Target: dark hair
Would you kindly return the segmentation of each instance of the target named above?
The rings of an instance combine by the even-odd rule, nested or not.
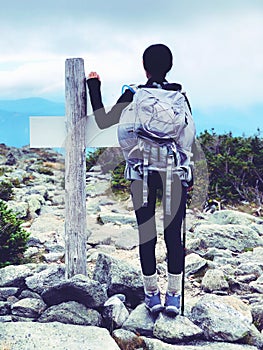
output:
[[[173,57],[171,52],[169,48],[166,46],[162,44],[155,44],[150,46],[144,51],[143,56],[143,62],[144,68],[147,72],[151,74],[152,77],[157,79],[159,80],[163,80],[168,71],[172,68],[173,62]]]

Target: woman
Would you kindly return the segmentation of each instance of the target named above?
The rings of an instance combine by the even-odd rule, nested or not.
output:
[[[127,169],[126,176],[131,182],[131,193],[139,230],[139,252],[143,278],[146,307],[153,313],[160,312],[163,308],[161,301],[157,280],[155,249],[157,240],[157,236],[155,218],[155,211],[157,192],[161,190],[163,194],[166,182],[165,175],[156,171],[150,171],[148,178],[148,205],[143,207],[143,182],[142,176],[133,169]],[[167,312],[171,315],[178,315],[180,307],[181,284],[183,264],[183,256],[184,252],[181,240],[181,227],[185,214],[187,190],[187,185],[175,174],[173,179],[171,191],[172,199],[171,215],[167,214],[165,208],[165,200],[163,200],[164,210],[164,237],[167,249],[168,284],[166,293],[164,306]],[[166,90],[180,91],[182,87],[175,83],[171,84],[166,81],[166,75],[172,67],[173,61],[173,57],[169,48],[162,44],[155,44],[147,48],[143,55],[143,65],[148,79],[145,85],[138,86],[140,87],[153,88],[161,87]],[[127,89],[120,97],[114,107],[106,114],[102,101],[100,86],[100,76],[95,72],[91,72],[88,77],[87,82],[92,106],[98,126],[103,129],[119,122],[122,111],[133,99],[134,93],[131,89]]]

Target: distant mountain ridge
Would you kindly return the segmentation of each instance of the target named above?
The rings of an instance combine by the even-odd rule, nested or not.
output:
[[[65,107],[64,103],[56,102],[41,98],[24,98],[26,99],[8,100],[0,100],[0,143],[4,143],[8,146],[21,147],[29,144],[30,140],[29,135],[29,116],[61,116],[65,115]]]
[[[21,147],[29,144],[30,140],[29,135],[29,116],[61,116],[65,115],[65,103],[52,101],[42,98],[36,97],[34,98],[29,98],[9,100],[0,100],[0,143],[4,143],[8,146]],[[221,107],[215,108],[206,112],[201,111],[193,107],[193,114],[197,129],[197,135],[206,129],[211,131],[212,127],[217,134],[223,134],[231,131],[234,136],[248,136],[257,134],[257,128],[263,130],[262,114],[263,108],[263,104],[259,104],[247,109],[238,110],[230,107],[228,108]]]

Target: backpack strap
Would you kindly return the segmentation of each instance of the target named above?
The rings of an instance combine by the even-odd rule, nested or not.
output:
[[[172,148],[168,147],[167,148],[167,154],[168,152],[167,161],[166,180],[165,198],[166,204],[166,213],[167,215],[171,215],[171,190],[173,178],[173,168],[174,156]]]
[[[148,180],[149,168],[148,170],[149,162],[149,157],[150,149],[148,145],[142,150],[143,152],[143,207],[147,207],[148,203]]]

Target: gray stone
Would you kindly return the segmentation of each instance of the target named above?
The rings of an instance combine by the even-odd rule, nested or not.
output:
[[[64,219],[58,216],[51,214],[42,214],[34,220],[30,228],[30,232],[31,234],[30,238],[38,240],[43,244],[47,242],[58,243],[64,246]]]
[[[195,229],[195,234],[201,238],[201,248],[204,249],[211,247],[222,249],[226,248],[234,252],[241,252],[248,248],[253,248],[263,246],[263,240],[255,230],[248,226],[242,225],[229,224],[225,225],[215,224],[200,224]]]
[[[37,293],[27,289],[25,289],[25,291],[24,289],[18,297],[20,299],[29,298],[42,299],[40,295]]]
[[[129,316],[129,312],[124,304],[117,295],[110,297],[106,302],[105,302],[102,314],[104,323],[104,325],[108,330],[112,331],[117,328],[120,328]]]
[[[26,218],[28,214],[29,206],[27,202],[19,201],[19,202],[12,200],[11,200],[7,202],[8,206],[8,209],[10,209],[15,213],[18,218]]]
[[[0,287],[24,287],[25,285],[25,280],[27,277],[32,275],[33,273],[28,267],[24,265],[20,265],[16,266],[11,265],[0,269]]]
[[[130,349],[130,350],[142,348],[140,349],[146,349],[146,345],[144,340],[141,337],[130,331],[122,329],[117,329],[113,331],[112,336],[121,349]]]
[[[46,269],[27,278],[26,279],[26,284],[28,288],[39,294],[41,294],[52,286],[56,285],[60,282],[65,280],[65,267],[64,265],[60,265],[54,264],[55,265],[51,265]]]
[[[101,225],[103,226],[99,226],[99,230],[98,228],[93,230],[92,231],[91,235],[88,238],[87,243],[91,245],[91,246],[102,245],[100,244],[106,245],[110,245],[112,242],[112,235],[113,237],[115,230],[116,232],[116,228],[111,226],[110,227],[107,225]]]
[[[70,325],[56,322],[50,323],[43,323],[33,322],[29,323],[25,322],[17,322],[15,326],[11,323],[0,323],[0,345],[4,345],[4,344],[13,350],[19,350],[23,349],[30,350],[45,350],[50,349],[63,350],[70,349],[75,350],[83,349],[84,344],[87,344],[89,350],[99,350],[103,349],[112,350],[118,350],[120,349],[107,330],[102,328],[91,326],[84,326]]]
[[[137,230],[131,227],[126,228],[122,227],[122,231],[119,236],[120,237],[115,240],[115,244],[116,248],[118,248],[126,250],[130,250],[138,246],[139,245],[139,241],[138,232]]]
[[[253,274],[256,278],[260,277],[260,276],[263,272],[263,271],[259,266],[254,263],[250,262],[245,262],[247,263],[241,263],[238,267],[235,272],[235,275],[249,275]]]
[[[205,274],[202,280],[202,281],[201,285],[204,290],[204,291],[209,292],[225,290],[227,290],[229,287],[228,283],[225,278],[224,274],[221,270],[217,269],[209,269]]]
[[[230,250],[226,249],[219,249],[212,247],[213,248],[208,248],[204,255],[203,254],[203,258],[210,260],[214,260],[215,258],[222,257],[227,259],[231,259],[232,257],[232,252]]]
[[[133,310],[128,318],[124,323],[122,327],[123,329],[128,330],[132,332],[147,336],[152,336],[153,334],[154,323],[155,321],[148,310],[147,309],[144,304],[140,304]]]
[[[19,290],[19,288],[13,287],[3,287],[1,288],[0,289],[0,301],[6,301],[8,297],[12,296],[16,296],[18,294]]]
[[[93,280],[86,276],[82,275],[75,275],[75,276],[65,281],[62,281],[46,290],[41,296],[48,306],[60,304],[61,302],[76,301],[90,308],[97,308],[102,306],[108,298],[107,295],[105,285]]]
[[[263,274],[255,281],[254,281],[249,284],[253,289],[254,290],[260,293],[263,293]]]
[[[251,325],[250,329],[249,334],[245,337],[244,342],[248,344],[254,345],[259,349],[263,349],[263,333],[260,333],[258,329],[254,326],[256,325]]]
[[[98,311],[92,309],[88,309],[87,307],[82,304],[78,303],[74,301],[71,301],[66,303],[62,303],[58,305],[51,306],[51,307],[44,311],[38,320],[38,322],[59,322],[69,324],[92,326],[101,326],[102,318]]]
[[[263,329],[263,300],[260,304],[260,302],[253,304],[252,303],[251,310],[253,318],[253,322],[260,331],[262,331]]]
[[[198,255],[199,254],[192,253],[188,255],[187,255],[185,259],[185,267],[186,275],[189,275],[194,274],[199,271],[206,266],[207,266],[207,261]]]
[[[134,307],[140,303],[144,298],[144,294],[143,283],[141,274],[140,270],[132,266],[126,262],[112,257],[106,254],[100,253],[97,260],[93,276],[94,280],[107,285],[108,293],[109,296],[120,293],[125,295],[127,299],[127,303]]]
[[[132,227],[137,227],[137,224],[136,219],[134,213],[125,214],[111,213],[101,213],[100,216],[103,222],[106,223],[110,223],[124,225],[128,224],[134,226]]]
[[[28,203],[28,207],[30,214],[33,214],[37,212],[41,209],[41,205],[45,202],[45,200],[42,195],[37,194],[33,194],[35,195],[30,195],[26,197],[25,198],[26,202]]]
[[[12,315],[13,315],[21,317],[26,317],[33,318],[35,319],[39,317],[42,312],[46,309],[46,306],[43,300],[34,298],[24,298],[13,304],[11,308],[12,310]]]
[[[223,225],[231,224],[240,225],[250,226],[254,224],[258,225],[262,225],[261,227],[261,231],[262,233],[263,225],[263,220],[252,215],[245,213],[237,211],[231,210],[223,210],[219,211],[216,211],[213,215],[209,216],[209,217],[208,221]]]
[[[223,296],[219,297],[214,295],[204,295],[197,303],[192,310],[191,318],[195,324],[197,324],[204,332],[206,339],[210,340],[235,342],[243,340],[249,333],[250,327],[252,323],[252,316],[248,306],[237,298],[230,296]]]
[[[12,322],[12,316],[10,315],[6,315],[4,316],[0,316],[0,323],[11,322]]]
[[[166,342],[170,343],[187,342],[195,339],[195,340],[201,337],[203,333],[202,329],[197,326],[191,321],[187,318],[179,315],[174,318],[169,317],[163,314],[160,314],[156,321],[154,326],[153,335],[157,338]]]
[[[204,350],[259,350],[256,348],[258,347],[241,344],[235,344],[223,342],[209,342],[199,341],[188,344],[180,345],[173,345],[167,344],[157,339],[153,339],[144,337],[141,337],[144,341],[146,345],[146,349],[149,350]]]
[[[64,252],[49,252],[51,253],[43,254],[43,256],[44,260],[48,263],[51,263],[61,261],[64,257]]]
[[[30,247],[28,247],[26,251],[24,253],[24,257],[26,258],[30,258],[38,254],[39,254],[39,248],[38,248],[34,246]]]
[[[8,302],[4,301],[0,301],[0,316],[4,316],[10,314],[11,312],[11,304]]]

